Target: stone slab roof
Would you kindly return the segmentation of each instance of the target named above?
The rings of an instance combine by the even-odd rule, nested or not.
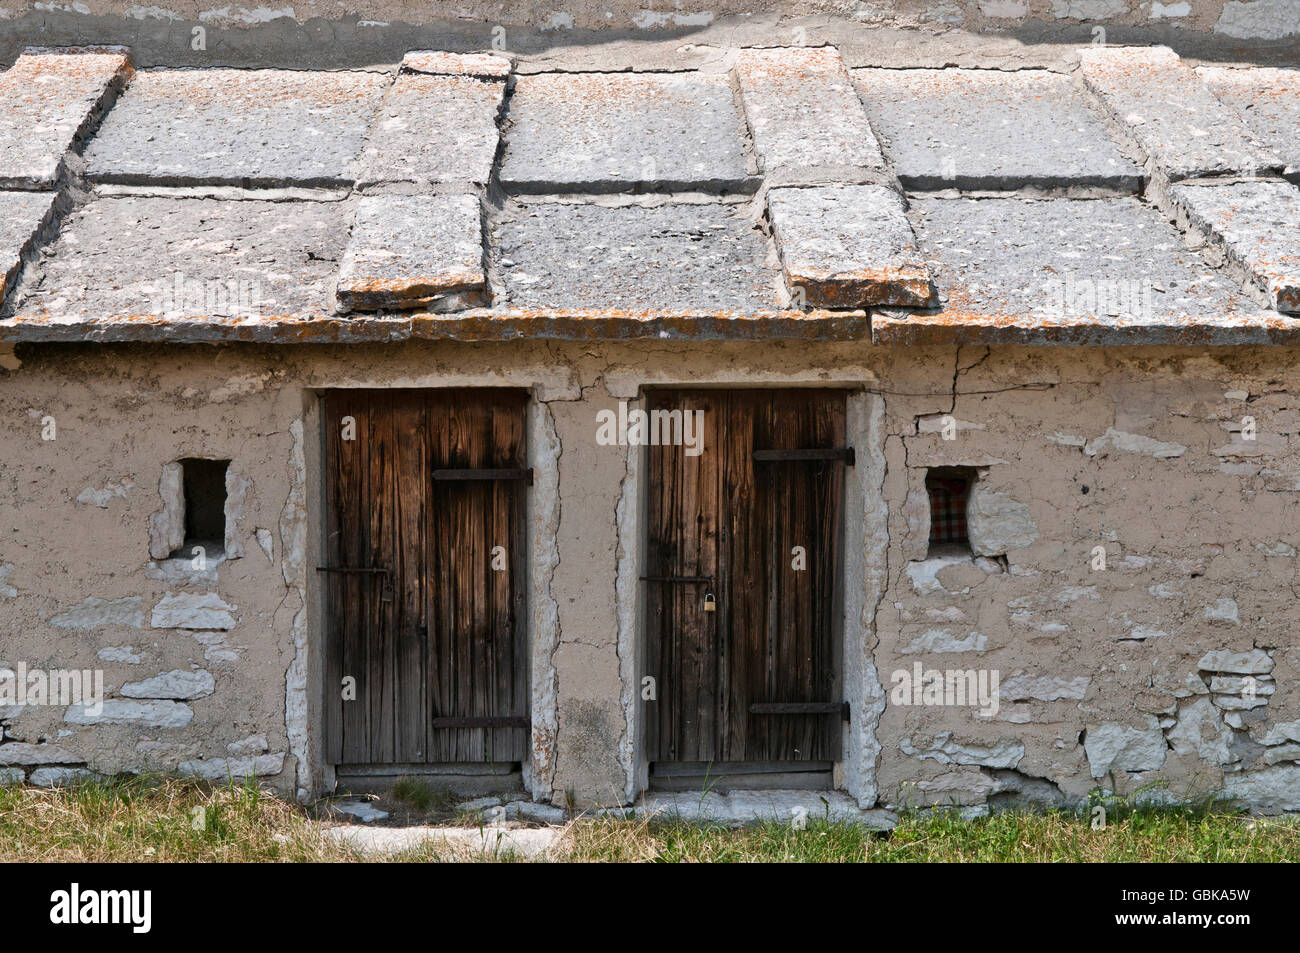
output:
[[[1071,69],[852,68],[833,47],[730,50],[708,71],[522,72],[504,55],[413,51],[392,68],[325,71],[131,68],[127,52],[113,49],[29,50],[0,79],[0,342],[153,340],[265,342],[562,339],[824,339],[907,345],[1008,341],[1027,344],[1300,344],[1300,70],[1189,65],[1163,47],[1081,49]]]

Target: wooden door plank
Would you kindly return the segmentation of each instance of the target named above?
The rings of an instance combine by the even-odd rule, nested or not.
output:
[[[344,702],[344,761],[360,763],[370,760],[370,670],[368,662],[372,624],[374,580],[363,575],[347,575],[345,586],[347,613],[347,630],[343,662],[344,676],[355,680],[352,686],[353,700]],[[349,543],[339,557],[344,566],[364,566],[366,562],[369,536],[361,514],[367,494],[368,470],[369,423],[373,410],[366,394],[352,391],[342,403],[343,412],[335,423],[342,430],[344,417],[352,417],[352,440],[343,440],[345,473],[340,480],[341,490],[350,493],[340,511],[344,519],[343,536]],[[355,525],[355,532],[348,532],[348,521]]]
[[[719,624],[717,611],[709,612],[704,609],[705,593],[698,587],[679,587],[687,617],[693,619],[700,635],[689,644],[692,651],[690,680],[695,700],[690,709],[696,750],[701,761],[721,758],[720,735],[722,727],[716,716],[719,654],[718,647]],[[712,440],[706,438],[702,453],[696,456],[686,455],[684,446],[678,451],[683,466],[694,479],[697,535],[694,540],[694,574],[718,578],[718,546],[721,482],[721,458],[715,433]],[[705,421],[717,421],[713,395],[695,392],[686,395],[678,405],[683,415],[702,409]],[[716,583],[704,588],[716,590]]]
[[[727,394],[719,409],[717,443],[725,452],[724,482],[728,489],[720,519],[727,531],[726,564],[720,566],[720,588],[725,591],[727,630],[725,645],[727,651],[726,692],[716,714],[725,728],[724,760],[743,760],[751,738],[751,720],[746,716],[755,673],[761,670],[756,651],[761,632],[763,579],[761,566],[757,563],[753,537],[758,525],[753,513],[757,491],[753,461],[754,429],[751,410],[753,397],[739,392]]]
[[[430,482],[430,508],[427,523],[429,539],[428,568],[430,595],[430,643],[426,684],[429,717],[452,717],[456,715],[451,678],[451,628],[449,608],[451,602],[452,574],[447,562],[448,543],[447,500],[448,485]],[[448,419],[447,394],[441,391],[428,391],[426,395],[426,413],[429,424],[429,465],[431,469],[448,465],[451,458]],[[429,760],[436,762],[454,761],[454,737],[452,732],[427,725]]]
[[[364,506],[368,508],[369,547],[364,565],[391,568],[394,555],[393,534],[393,458],[395,447],[392,397],[390,392],[380,391],[373,396],[367,422],[369,444],[367,450],[367,484]],[[369,673],[367,699],[370,710],[370,761],[387,762],[394,760],[395,717],[394,686],[393,603],[384,599],[386,587],[382,581],[371,587],[372,605],[367,657]]]
[[[527,715],[522,620],[516,607],[522,603],[523,553],[521,529],[523,484],[515,480],[435,481],[435,508],[429,571],[434,578],[436,635],[432,642],[439,692],[436,716],[461,719]],[[438,399],[438,411],[430,416],[441,420],[430,462],[434,469],[520,469],[524,460],[524,412],[527,396],[517,391],[449,391]],[[431,728],[432,748],[443,761],[513,761],[525,758],[528,731],[512,726],[488,727],[474,724]],[[493,569],[494,548],[505,545],[505,570]]]
[[[481,542],[478,521],[483,505],[482,484],[461,483],[450,494],[454,530],[451,537],[450,564],[454,578],[455,616],[457,713],[473,716],[489,715],[478,691],[478,674],[483,663],[481,589],[476,583],[474,565]],[[458,390],[453,399],[451,417],[454,465],[458,467],[477,467],[482,465],[484,442],[482,416],[475,412],[478,406],[475,398]],[[456,730],[459,761],[483,761],[486,728],[462,728]]]
[[[325,631],[325,661],[323,706],[326,756],[332,763],[339,763],[343,756],[343,714],[342,685],[345,632],[345,581],[338,574],[322,574],[317,578],[324,591],[327,619],[331,620]],[[344,544],[341,538],[341,469],[342,464],[340,419],[337,394],[325,394],[320,401],[321,430],[325,456],[324,555],[327,565],[342,565],[340,551]]]
[[[665,675],[666,663],[663,647],[668,616],[665,603],[665,583],[649,582],[644,584],[646,637],[643,641],[643,675],[654,680],[654,698],[644,701],[646,754],[650,761],[668,760],[667,736],[664,731],[665,722],[670,716]],[[669,573],[665,496],[671,489],[671,481],[664,478],[665,454],[662,447],[650,447],[645,457],[647,477],[644,502],[646,517],[646,528],[643,553],[648,575]],[[653,393],[646,401],[648,408],[658,406],[661,396]],[[628,452],[643,452],[629,446]]]
[[[827,479],[822,481],[818,522],[827,532],[820,542],[823,552],[819,568],[819,650],[821,654],[817,668],[821,679],[815,691],[829,700],[843,699],[841,618],[842,612],[845,472],[843,467],[827,466]],[[846,442],[847,407],[841,394],[839,399],[832,402],[827,413],[819,417],[816,438],[823,447]],[[837,759],[842,757],[842,724],[839,715],[818,720],[821,728],[816,750],[811,755]]]
[[[526,656],[518,644],[518,601],[515,596],[517,583],[525,577],[517,574],[518,565],[513,528],[519,520],[517,501],[524,491],[524,485],[516,481],[500,481],[489,486],[488,531],[484,537],[486,549],[480,571],[486,578],[492,615],[489,633],[492,640],[488,673],[489,707],[493,713],[507,713],[522,716],[526,710],[516,691],[519,674],[524,668]],[[494,407],[490,465],[505,468],[524,466],[524,401],[503,396]],[[519,760],[524,756],[523,747],[525,740],[519,729],[502,727],[492,730],[490,751],[493,761]],[[494,551],[497,546],[505,547],[503,568],[499,571],[493,567]]]
[[[394,597],[396,657],[395,662],[395,702],[397,719],[394,758],[400,763],[424,762],[427,752],[425,719],[427,715],[424,678],[427,650],[426,585],[428,581],[425,532],[426,522],[425,504],[429,482],[425,438],[427,415],[423,395],[416,391],[401,391],[394,394],[394,429],[396,436],[395,484]]]

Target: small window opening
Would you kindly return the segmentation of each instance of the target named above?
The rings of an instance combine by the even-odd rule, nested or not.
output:
[[[191,458],[181,460],[184,504],[185,541],[179,556],[189,557],[194,546],[202,546],[208,558],[224,555],[225,527],[226,481],[229,460],[214,460]]]
[[[965,467],[942,467],[929,469],[926,478],[926,486],[930,507],[930,522],[929,555],[933,556],[948,553],[971,552],[967,523],[967,506],[976,476],[974,468]]]

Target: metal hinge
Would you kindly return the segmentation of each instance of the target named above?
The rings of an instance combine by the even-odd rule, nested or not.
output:
[[[854,447],[840,448],[764,450],[753,451],[752,458],[757,462],[791,462],[814,461],[843,461],[848,466],[854,466],[855,462]]]
[[[460,717],[451,716],[431,718],[429,722],[431,727],[452,729],[457,728],[516,728],[529,729],[531,725],[530,718],[518,716],[472,716]]]
[[[764,715],[808,715],[839,714],[842,720],[849,721],[850,713],[850,707],[848,701],[842,702],[768,703],[752,703],[748,709],[749,714]]]
[[[393,591],[392,572],[388,568],[380,567],[321,567],[317,566],[315,571],[325,573],[348,574],[365,574],[382,576],[381,597],[382,601],[388,602],[393,600]]]
[[[510,481],[517,480],[525,482],[529,486],[533,485],[533,468],[450,468],[433,470],[431,478],[435,481]]]

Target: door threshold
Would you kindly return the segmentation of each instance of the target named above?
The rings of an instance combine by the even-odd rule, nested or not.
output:
[[[435,790],[443,790],[469,797],[497,794],[521,793],[525,791],[520,763],[501,763],[379,764],[335,766],[335,780],[339,792],[354,794],[369,794],[387,791],[399,780],[413,778],[423,782]]]
[[[828,761],[786,762],[654,762],[649,767],[649,790],[666,792],[715,791],[719,793],[734,791],[791,790],[825,790],[833,787],[833,763]]]
[[[810,823],[822,820],[858,824],[872,830],[889,830],[896,824],[897,816],[892,812],[879,808],[862,809],[846,791],[827,789],[796,789],[738,792],[732,794],[689,792],[650,792],[640,797],[632,812],[638,819],[653,818],[694,823],[724,824],[733,827],[759,823],[796,823],[801,817]]]

